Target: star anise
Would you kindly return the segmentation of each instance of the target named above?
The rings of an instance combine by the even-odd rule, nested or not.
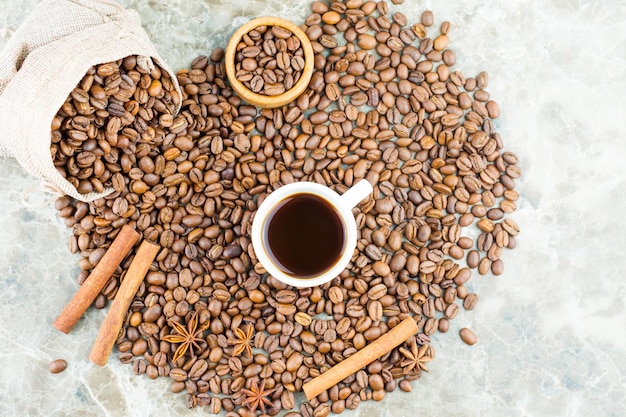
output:
[[[193,351],[194,347],[198,349],[201,347],[197,344],[203,340],[202,335],[204,331],[201,329],[197,331],[198,321],[198,316],[195,311],[190,318],[186,328],[178,322],[173,321],[169,321],[170,326],[172,326],[176,332],[176,334],[172,334],[162,337],[161,340],[172,343],[176,343],[180,344],[175,352],[173,359],[173,362],[177,362],[189,349],[192,357],[195,356]]]
[[[247,328],[245,332],[239,328],[234,329],[235,338],[229,338],[228,343],[234,346],[232,356],[237,356],[243,353],[245,357],[251,358],[253,355],[252,349],[252,345],[253,325],[248,324]]]
[[[265,389],[266,380],[264,379],[259,386],[255,380],[252,381],[250,389],[242,389],[241,391],[246,395],[246,399],[241,403],[244,405],[248,405],[249,409],[253,412],[258,408],[263,412],[265,412],[265,407],[273,404],[267,397],[271,395],[275,390],[275,388],[268,390]]]
[[[410,345],[410,350],[403,347],[399,349],[400,353],[406,358],[400,364],[403,368],[404,373],[407,374],[412,371],[418,373],[422,370],[429,372],[425,364],[433,359],[432,351],[429,345],[423,345],[419,348],[416,342]]]

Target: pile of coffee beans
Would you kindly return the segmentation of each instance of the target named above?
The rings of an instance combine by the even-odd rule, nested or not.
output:
[[[117,149],[124,158],[112,194],[88,204],[63,197],[56,204],[72,233],[70,248],[81,254],[79,282],[83,282],[124,224],[131,225],[162,248],[136,295],[117,343],[119,359],[147,378],[170,377],[172,392],[185,392],[188,407],[205,406],[214,414],[224,410],[229,417],[256,415],[249,405],[259,387],[269,404],[261,411],[270,416],[292,408],[288,416],[321,417],[357,407],[362,400],[380,400],[397,388],[408,392],[421,374],[420,358],[432,359],[431,335],[446,332],[461,308],[472,310],[479,299],[466,285],[475,268],[480,274],[503,273],[502,250],[515,247],[519,226],[506,215],[516,210],[515,180],[520,174],[516,156],[504,150],[504,143],[492,124],[500,110],[487,91],[488,74],[469,77],[454,69],[455,55],[448,47],[449,22],[443,22],[435,38],[427,35],[434,23],[432,12],[424,12],[419,23],[410,24],[400,11],[390,15],[386,1],[348,0],[312,3],[305,30],[315,49],[315,72],[308,89],[297,101],[281,108],[257,110],[237,97],[227,83],[221,48],[197,58],[177,75],[182,89],[182,112],[171,119],[157,108],[151,119],[155,138]],[[269,276],[258,262],[248,236],[257,206],[274,190],[293,181],[315,181],[342,193],[363,177],[374,185],[373,195],[353,209],[359,230],[357,250],[340,277],[322,286],[302,289],[287,286]],[[367,345],[408,316],[415,318],[420,332],[413,338],[310,401],[295,404],[303,384]],[[178,345],[163,339],[178,332],[172,323],[179,323],[190,333],[200,335],[199,345],[174,361]],[[113,298],[133,256],[125,260],[94,303],[100,309]],[[464,330],[464,341],[474,343],[476,335]],[[78,142],[74,152],[83,152]]]
[[[130,56],[125,59],[92,67],[70,94],[52,122],[51,151],[53,162],[61,174],[83,195],[94,191],[100,193],[113,182],[121,179],[121,172],[129,172],[131,164],[130,156],[149,150],[148,144],[156,139],[155,125],[171,127],[176,106],[180,104],[180,98],[168,73],[157,66],[152,70],[137,63],[137,56]]]
[[[235,60],[235,78],[254,93],[270,96],[280,95],[289,90],[297,83],[301,76],[305,65],[304,52],[300,39],[290,31],[280,26],[258,26],[243,36],[241,41],[236,49]]]

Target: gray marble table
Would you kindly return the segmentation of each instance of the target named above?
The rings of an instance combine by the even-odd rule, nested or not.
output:
[[[626,184],[626,4],[619,0],[525,0],[517,1],[455,0],[406,1],[402,6],[393,6],[415,21],[425,7],[433,11],[437,22],[452,21],[451,46],[457,53],[457,68],[469,76],[485,70],[490,74],[489,93],[501,106],[502,116],[495,122],[508,150],[519,154],[523,176],[517,183],[522,196],[513,217],[522,227],[517,249],[504,253],[505,272],[499,277],[477,275],[469,282],[481,300],[474,311],[464,311],[451,323],[450,332],[433,337],[438,356],[410,394],[396,392],[379,402],[366,402],[346,416],[623,416],[626,409],[626,282],[624,278],[626,237],[624,188]],[[90,310],[69,336],[53,330],[50,323],[76,289],[77,257],[68,253],[68,231],[50,204],[35,208],[22,204],[22,192],[40,185],[12,159],[0,159],[0,416],[157,416],[202,415],[203,411],[186,409],[183,396],[170,393],[167,381],[134,376],[132,368],[113,359],[102,369],[86,361],[105,311]],[[175,69],[186,67],[196,55],[208,53],[214,46],[224,46],[231,33],[250,17],[271,14],[302,22],[309,0],[224,0],[186,1],[125,0],[121,3],[137,10],[162,57]],[[36,0],[0,0],[0,48],[38,2]],[[468,347],[458,337],[458,329],[467,326],[477,331],[479,343]],[[57,376],[47,373],[47,362],[60,357],[68,360],[69,368]]]

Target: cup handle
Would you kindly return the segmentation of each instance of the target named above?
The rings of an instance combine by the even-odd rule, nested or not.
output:
[[[350,210],[373,192],[373,188],[369,181],[365,179],[363,179],[354,185],[343,194],[342,194],[340,198],[344,206]]]

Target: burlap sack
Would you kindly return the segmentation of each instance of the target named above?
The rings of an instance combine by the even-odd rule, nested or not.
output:
[[[0,156],[14,156],[25,170],[42,180],[48,189],[53,188],[82,201],[91,201],[112,192],[108,189],[102,194],[93,193],[82,195],[55,170],[50,153],[51,121],[70,93],[91,66],[120,59],[130,55],[138,55],[146,58],[137,60],[147,66],[154,65],[152,60],[169,73],[177,89],[176,76],[162,60],[142,27],[138,14],[112,1],[104,0],[45,0],[39,5],[12,36],[0,56]]]

